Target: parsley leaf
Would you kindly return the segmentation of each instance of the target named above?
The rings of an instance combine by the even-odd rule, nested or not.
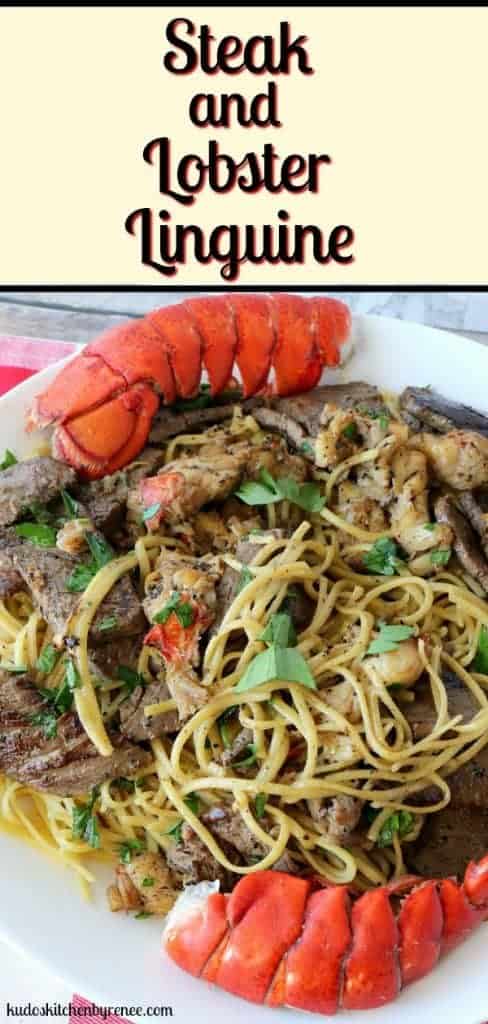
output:
[[[76,519],[79,515],[79,508],[78,504],[75,499],[71,496],[67,490],[62,490],[61,495],[66,513],[69,519]]]
[[[145,522],[150,519],[157,515],[160,510],[161,506],[160,502],[152,504],[152,505],[143,510],[142,518],[143,522]]]
[[[66,589],[71,592],[75,593],[84,591],[97,572],[97,566],[92,562],[88,564],[81,564],[76,566],[68,578],[66,584]]]
[[[145,841],[135,838],[133,839],[129,839],[120,844],[119,849],[119,858],[121,863],[126,864],[131,862],[133,853],[145,850],[146,846]]]
[[[114,551],[110,544],[99,534],[90,531],[86,533],[86,541],[89,547],[98,570],[109,563],[114,557]]]
[[[482,626],[480,631],[476,655],[471,665],[472,670],[488,676],[488,627]]]
[[[439,548],[431,551],[430,556],[430,560],[433,564],[438,566],[442,566],[446,565],[449,561],[451,557],[452,551],[451,546],[444,548]]]
[[[153,916],[152,912],[146,911],[141,911],[136,914],[135,913],[134,919],[141,920],[149,918]]]
[[[192,625],[194,620],[194,611],[191,605],[188,601],[182,600],[181,595],[175,590],[163,607],[153,618],[153,622],[160,624],[165,624],[171,614],[174,613],[183,627],[186,628]]]
[[[200,799],[197,793],[191,793],[183,800],[193,814],[197,815],[199,811],[200,805]]]
[[[294,648],[277,647],[273,645],[256,656],[248,666],[245,672],[235,687],[237,693],[249,690],[269,681],[280,680],[284,682],[299,683],[311,689],[316,689],[315,681],[302,654]]]
[[[251,766],[255,764],[257,759],[256,756],[256,749],[254,744],[250,744],[247,748],[248,753],[242,760],[233,762],[233,768],[246,768]]]
[[[217,723],[221,739],[223,744],[226,749],[230,748],[232,742],[229,733],[229,721],[235,716],[237,709],[237,705],[232,705],[225,710],[217,719]]]
[[[74,805],[72,813],[72,833],[74,838],[79,838],[84,840],[93,848],[100,848],[100,837],[97,816],[94,812],[95,806],[100,794],[100,787],[97,786],[93,788],[88,804]]]
[[[117,679],[125,683],[125,684],[128,695],[132,694],[137,687],[144,685],[144,679],[138,672],[128,666],[123,665],[119,665],[117,669]]]
[[[342,435],[348,439],[352,441],[356,441],[358,436],[358,430],[357,426],[355,422],[350,422],[342,431]]]
[[[367,655],[380,654],[396,650],[399,643],[411,637],[414,632],[414,628],[407,625],[395,624],[389,625],[382,623],[380,629],[378,636],[370,643],[366,653]]]
[[[301,484],[290,478],[274,479],[267,470],[261,469],[258,480],[244,481],[234,494],[248,505],[265,505],[275,503],[282,500],[287,500],[297,505],[307,512],[312,513],[320,512],[325,504],[325,499],[320,493],[320,486],[316,483],[307,483]]]
[[[48,644],[41,653],[38,658],[36,664],[36,670],[47,675],[53,670],[58,660],[60,653],[52,644]]]
[[[46,709],[29,716],[29,720],[31,724],[40,727],[46,739],[53,739],[57,734],[57,716],[55,711],[48,709]]]
[[[142,881],[142,886],[145,887],[150,887],[154,886],[155,882],[155,881],[154,877],[150,876],[146,876]]]
[[[190,411],[196,409],[202,409],[211,405],[213,400],[212,397],[209,384],[203,383],[200,387],[199,392],[194,398],[179,400],[174,405],[174,409],[179,412]]]
[[[254,580],[254,576],[248,567],[243,567],[240,574],[237,586],[237,594],[241,592],[246,586]]]
[[[265,629],[258,639],[270,646],[274,645],[281,648],[295,647],[297,643],[297,638],[293,622],[290,615],[286,612],[279,612],[272,615]]]
[[[71,592],[80,592],[84,591],[97,572],[114,558],[115,552],[109,543],[99,534],[90,531],[86,533],[85,538],[93,557],[88,563],[83,563],[75,567],[68,579],[66,585],[66,589]]]
[[[98,630],[99,632],[111,630],[117,626],[118,622],[117,616],[114,615],[103,618],[98,624]]]
[[[45,524],[39,523],[26,523],[15,525],[15,531],[18,536],[28,539],[32,543],[42,547],[54,547],[56,544],[56,531],[51,527]]]
[[[314,448],[311,442],[306,440],[300,444],[299,451],[306,455],[314,456]]]
[[[16,456],[8,449],[6,449],[3,459],[0,463],[0,471],[4,470],[18,463]]]
[[[404,564],[399,557],[399,548],[391,538],[385,537],[378,539],[368,552],[363,555],[363,563],[368,572],[375,574],[391,576],[396,574],[398,570]]]
[[[377,843],[378,847],[384,847],[392,845],[394,833],[398,833],[399,837],[402,838],[410,831],[414,822],[414,816],[409,812],[402,810],[393,814],[386,820],[381,829],[378,836]]]
[[[262,819],[265,813],[265,809],[267,798],[265,793],[260,793],[256,795],[254,806],[256,818]]]
[[[166,831],[164,834],[172,837],[175,843],[180,843],[182,839],[182,833],[183,821],[179,820],[176,824]]]

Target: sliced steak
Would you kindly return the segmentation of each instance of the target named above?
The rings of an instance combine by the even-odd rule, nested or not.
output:
[[[48,456],[39,456],[19,462],[0,473],[0,525],[7,525],[16,521],[24,509],[36,502],[47,503],[58,495],[62,489],[69,488],[75,482],[76,476],[72,468]]]
[[[172,843],[166,852],[166,857],[168,865],[184,884],[193,884],[206,880],[220,880],[222,891],[230,891],[236,880],[234,876],[219,864],[196,833],[185,823],[181,830],[181,841]],[[222,844],[225,853],[229,850]]]
[[[450,808],[488,807],[488,735],[487,745],[473,758],[448,777],[448,782],[451,792]],[[412,704],[404,705],[403,712],[412,729],[414,741],[419,740],[428,735],[434,726],[437,716],[432,698],[429,684],[421,682],[415,689],[415,700]],[[476,712],[477,705],[467,688],[457,676],[447,669],[443,669],[442,676],[448,696],[448,716],[462,716],[464,722],[468,722]],[[436,787],[430,785],[420,796],[420,803],[436,802],[440,793]]]
[[[419,425],[426,426],[435,431],[446,433],[455,428],[462,428],[472,430],[488,437],[488,417],[466,405],[458,403],[444,397],[430,388],[421,388],[407,387],[400,396],[400,405],[402,412],[412,419],[419,430]]]
[[[234,812],[224,805],[216,805],[200,817],[202,821],[212,833],[219,843],[223,841],[233,847],[244,859],[245,863],[249,863],[254,859],[263,857],[267,849],[256,837],[247,826],[239,812]],[[266,824],[271,825],[268,820],[263,827],[266,828]]]
[[[409,869],[431,879],[456,875],[462,877],[470,860],[477,860],[486,854],[488,847],[488,808],[455,807],[450,805],[441,811],[427,816],[418,841],[414,844],[406,843],[403,848]]]
[[[151,740],[167,734],[176,733],[181,726],[177,709],[150,717],[145,715],[145,708],[153,704],[157,704],[170,698],[170,692],[164,680],[156,680],[145,686],[138,686],[127,700],[120,705],[120,725],[122,733],[130,739],[137,741]]]
[[[204,408],[176,411],[163,407],[156,415],[153,421],[149,438],[150,444],[159,444],[181,434],[190,433],[197,433],[210,426],[232,418],[236,404],[246,411],[252,411],[259,400],[251,399],[244,401],[237,394],[235,403],[231,404],[227,402],[221,406],[217,404]]]
[[[20,676],[2,672],[0,676],[0,770],[9,776],[36,789],[66,796],[86,793],[94,786],[112,778],[132,775],[151,762],[151,754],[119,737],[112,736],[115,749],[109,757],[101,757],[86,735],[75,712],[67,712],[58,719],[56,735],[47,739],[41,727],[32,722],[32,718],[47,707],[28,674]]]
[[[93,522],[95,526],[107,536],[111,537],[119,530],[123,523],[129,489],[137,484],[142,478],[155,472],[164,463],[164,450],[153,447],[147,447],[141,453],[137,459],[123,470],[96,481],[76,485],[75,490],[76,495],[83,507],[83,514],[88,516]]]
[[[484,490],[478,490],[476,491],[469,491],[457,492],[453,497],[453,499],[479,536],[482,549],[488,560],[488,492]]]
[[[488,562],[480,548],[479,540],[468,521],[456,507],[453,500],[448,496],[444,495],[437,498],[434,504],[436,522],[448,524],[454,532],[453,548],[461,564],[470,575],[480,583],[484,590],[488,594]]]
[[[15,569],[20,573],[42,615],[51,626],[56,637],[63,637],[66,625],[78,602],[80,595],[67,590],[67,583],[73,571],[80,562],[65,553],[53,548],[41,548],[29,543],[12,547],[12,558]],[[139,600],[129,577],[124,575],[114,586],[102,603],[92,624],[90,636],[92,643],[106,643],[116,638],[140,633],[144,628],[144,618]],[[105,628],[108,620],[112,623],[110,628]]]
[[[313,453],[307,452],[306,442],[316,437],[324,423],[337,409],[358,409],[378,412],[384,408],[384,402],[377,388],[364,382],[352,382],[344,385],[323,385],[302,395],[280,399],[272,398],[252,410],[252,416],[265,428],[276,431],[286,438],[289,444],[303,453],[313,457]]]
[[[90,666],[94,674],[115,681],[118,677],[118,670],[119,666],[125,666],[133,670],[137,670],[138,661],[143,643],[144,633],[119,639],[115,642],[107,643],[93,649],[90,653]]]

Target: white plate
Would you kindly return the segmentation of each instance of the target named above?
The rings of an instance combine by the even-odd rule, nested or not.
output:
[[[243,1024],[301,1022],[304,1017],[291,1010],[268,1010],[239,1000],[181,972],[160,951],[161,924],[152,919],[141,921],[110,913],[105,904],[101,875],[95,902],[85,903],[72,876],[30,848],[0,833],[0,937],[45,965],[75,991],[101,1003],[113,1005],[174,1006],[174,1016],[181,1021],[212,1020],[212,1024]],[[448,333],[415,324],[365,315],[354,319],[356,350],[347,367],[333,374],[333,380],[363,379],[398,391],[406,385],[432,385],[448,396],[487,410],[488,348]],[[439,965],[429,977],[407,989],[394,1004],[361,1015],[342,1013],[337,1019],[345,1024],[363,1019],[369,1024],[415,1024],[425,1021],[436,1024],[479,1024],[488,1017],[488,973],[486,967],[487,925]],[[53,378],[58,369],[52,366],[0,399],[2,445],[20,453],[30,450],[33,442],[23,434],[23,413],[35,394]]]

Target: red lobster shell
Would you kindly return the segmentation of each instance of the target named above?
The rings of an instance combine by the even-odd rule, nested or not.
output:
[[[162,943],[172,960],[192,975],[200,977],[252,1002],[329,1014],[334,1014],[339,1008],[367,1010],[391,1002],[404,986],[431,972],[440,957],[466,938],[488,915],[488,854],[478,863],[470,862],[461,885],[452,879],[426,880],[409,876],[356,897],[346,886],[314,887],[313,882],[276,871],[253,872],[239,881],[230,896],[217,893],[199,895],[197,885],[187,898],[184,893],[168,917]]]
[[[234,363],[240,374],[245,398],[265,388],[273,371],[275,393],[282,396],[309,390],[318,383],[324,367],[339,365],[342,347],[349,337],[351,320],[348,308],[336,299],[321,297],[306,298],[278,293],[269,295],[233,294],[193,299],[157,310],[140,319],[110,330],[89,345],[61,371],[44,392],[37,397],[27,419],[27,430],[56,425],[53,441],[53,454],[77,468],[85,477],[96,478],[114,472],[135,458],[146,442],[153,417],[161,401],[168,405],[181,398],[192,398],[199,390],[203,369],[207,373],[212,395],[216,396],[232,384]]]

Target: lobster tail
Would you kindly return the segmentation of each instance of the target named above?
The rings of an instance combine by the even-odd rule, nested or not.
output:
[[[325,366],[337,366],[342,348],[349,335],[351,319],[348,308],[337,300],[325,298],[308,299],[286,294],[257,295],[231,294],[222,296],[196,298],[154,311],[142,319],[111,329],[84,349],[36,399],[28,415],[27,429],[56,425],[52,450],[88,477],[96,478],[119,469],[136,456],[147,440],[152,419],[161,399],[167,406],[179,399],[191,399],[198,391],[205,370],[213,397],[232,385],[235,366],[241,378],[244,398],[271,386],[279,396],[294,394],[315,387]]]
[[[239,881],[230,897],[222,897],[217,909],[214,897],[199,896],[200,886],[191,887],[189,896],[184,893],[169,916],[163,938],[164,948],[180,967],[251,1001],[330,1014],[339,1009],[367,1009],[383,1005],[396,998],[401,988],[431,972],[441,955],[465,939],[488,915],[488,855],[478,863],[470,863],[461,886],[452,879],[425,881],[410,877],[355,897],[345,886],[332,886],[314,891],[312,882],[274,871],[256,872]],[[189,898],[189,916],[182,917],[183,909]],[[204,950],[203,933],[210,937]]]

